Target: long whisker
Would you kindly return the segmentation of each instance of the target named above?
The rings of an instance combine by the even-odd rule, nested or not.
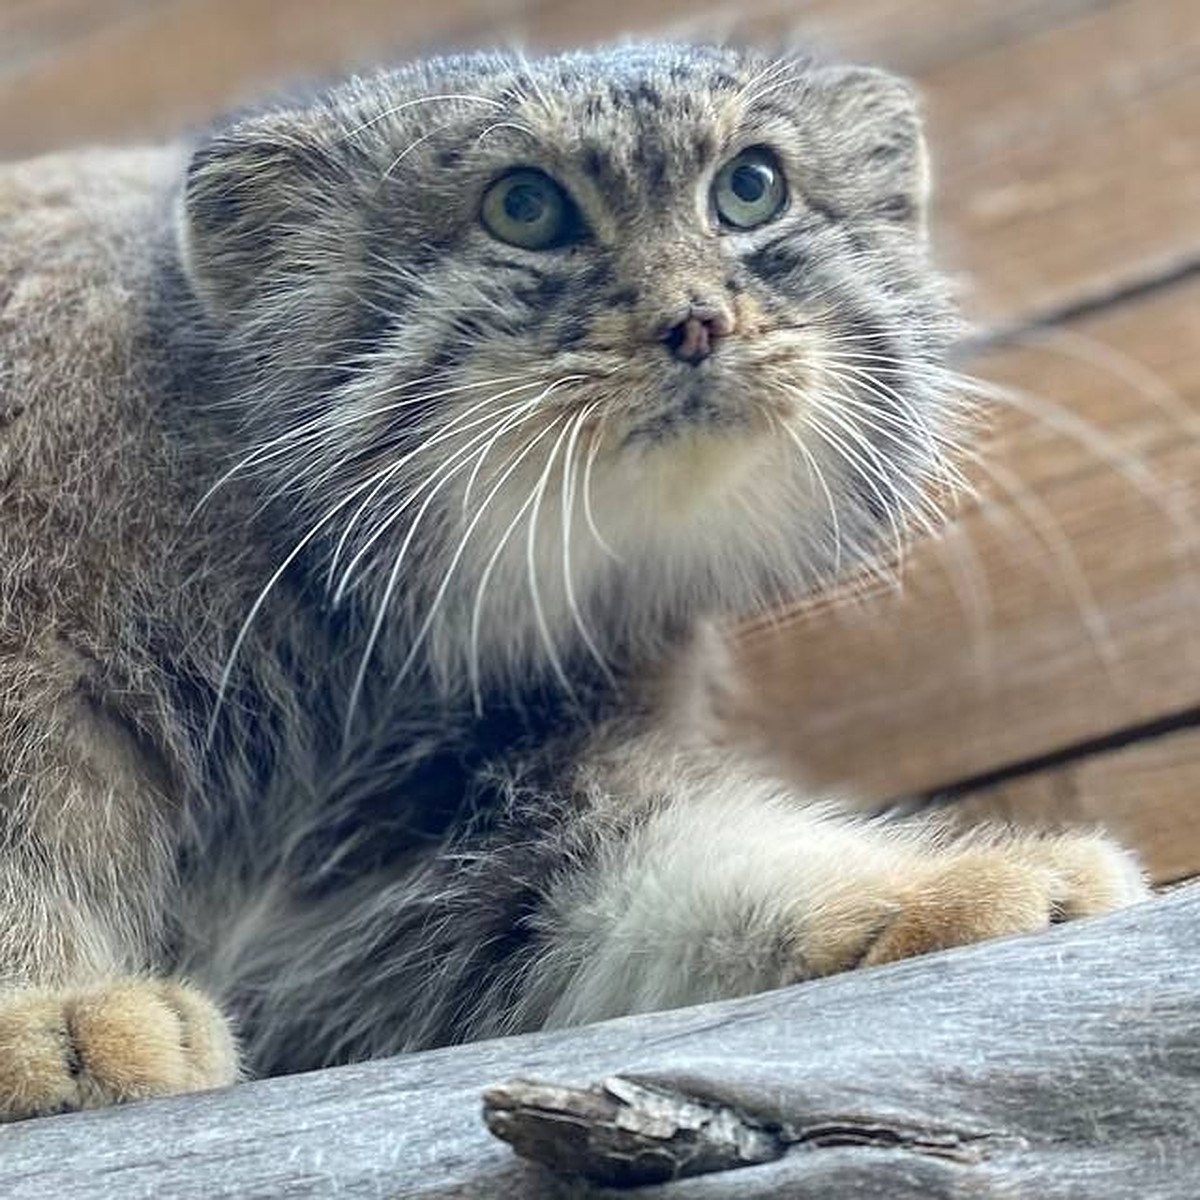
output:
[[[844,459],[865,483],[888,521],[893,537],[898,566],[902,568],[904,557],[904,541],[900,526],[896,518],[895,505],[898,498],[893,485],[884,473],[870,463],[864,463],[854,450],[817,418],[811,409],[806,415],[806,421],[827,444]],[[831,406],[823,406],[821,410],[822,415],[835,422],[845,433],[867,449],[879,461],[877,454],[867,441],[840,420]],[[880,491],[880,484],[889,490],[890,499]]]
[[[978,677],[984,679],[994,678],[993,626],[994,608],[992,594],[988,586],[983,561],[973,545],[965,525],[953,521],[948,523],[941,536],[928,541],[956,599],[960,610],[965,616],[970,632],[969,637]]]
[[[420,648],[428,634],[464,553],[469,539],[488,509],[507,481],[533,449],[565,418],[565,414],[559,414],[521,448],[511,460],[474,515],[460,539],[455,552],[445,570],[442,581],[425,617],[414,639],[406,657],[392,683],[393,689],[405,678],[413,663]],[[472,641],[472,662],[476,661],[477,643]],[[476,629],[473,622],[473,636]]]
[[[454,124],[452,120],[437,125],[433,128],[415,139],[394,157],[380,177],[380,184],[391,179],[393,174],[405,159],[422,145],[426,143]]]
[[[448,470],[444,470],[428,492],[416,513],[395,556],[364,647],[349,696],[343,730],[344,740],[349,741],[354,715],[363,690],[370,661],[382,632],[405,558],[425,515],[438,494],[460,470],[464,469],[470,460],[464,459]],[[404,500],[405,507],[418,492],[413,493]]]
[[[978,456],[975,464],[992,478],[1026,520],[1033,534],[1049,551],[1056,565],[1056,578],[1066,585],[1100,661],[1109,672],[1115,672],[1121,664],[1103,608],[1099,604],[1086,574],[1064,529],[1051,510],[1021,478],[998,462]]]
[[[818,462],[799,434],[786,422],[780,426],[794,444],[803,458],[811,478],[814,479],[825,500],[829,512],[830,526],[834,541],[834,559],[832,571],[835,577],[841,573],[842,557],[842,539],[836,506],[830,489]]]
[[[388,108],[347,131],[345,135],[348,139],[354,137],[380,122],[411,108],[430,103],[458,101],[483,104],[498,109],[504,109],[504,104],[492,98],[469,94],[455,93],[444,93],[411,99]]]
[[[291,565],[324,528],[335,518],[337,514],[374,482],[374,475],[359,484],[334,504],[293,547],[269,578],[252,604],[236,636],[229,652],[218,683],[213,709],[206,732],[206,744],[211,747],[220,713],[238,655],[258,615],[270,594]]]
[[[817,407],[869,455],[876,468],[876,476],[894,497],[896,503],[901,505],[927,534],[940,533],[940,528],[933,522],[942,516],[928,498],[923,498],[925,503],[930,503],[930,511],[926,512],[924,508],[900,492],[886,476],[887,461],[856,426],[864,425],[907,452],[912,447],[894,431],[874,421],[875,410],[861,403],[841,388],[835,390],[836,400],[832,407],[823,406],[817,396]],[[853,419],[841,415],[839,408],[846,408]]]
[[[1055,327],[1014,335],[1012,340],[1031,349],[1055,353],[1103,370],[1110,376],[1123,382],[1170,419],[1195,433],[1200,430],[1200,414],[1184,398],[1178,389],[1159,373],[1144,363],[1107,342],[1075,330]]]
[[[344,548],[355,526],[390,479],[414,458],[425,453],[433,446],[485,424],[489,426],[483,437],[490,436],[495,418],[524,410],[537,401],[523,401],[490,410],[474,420],[467,419],[478,411],[516,392],[540,385],[540,381],[518,385],[492,396],[471,406],[456,417],[454,421],[432,437],[398,459],[365,498],[347,523],[334,549],[329,568],[329,586]],[[347,570],[347,577],[377,535],[373,533],[372,541],[357,554]],[[469,440],[467,446],[474,446],[480,439]],[[339,588],[335,602],[343,593],[345,588]]]
[[[594,467],[603,439],[603,428],[606,416],[603,412],[592,433],[583,473],[583,505],[586,524],[596,543],[604,553],[617,562],[623,561],[621,556],[614,550],[601,533],[596,522],[592,502],[592,476]]]
[[[496,543],[486,563],[478,581],[472,609],[469,646],[469,670],[476,711],[482,713],[481,675],[479,669],[479,650],[481,639],[483,601],[489,582],[510,537],[533,502],[535,491],[531,489],[529,496],[517,509],[505,530]],[[483,504],[488,505],[531,448],[532,442],[512,461]],[[557,423],[557,418],[555,423],[546,427],[538,437],[540,441]]]
[[[335,604],[340,603],[349,589],[354,572],[363,559],[386,532],[421,495],[428,488],[436,482],[443,479],[443,473],[453,467],[451,474],[456,474],[459,463],[464,467],[473,461],[471,453],[481,442],[493,437],[493,431],[490,427],[470,438],[465,444],[456,448],[387,514],[376,522],[345,568],[333,598]],[[517,425],[534,415],[532,402],[527,402],[519,406]]]
[[[502,423],[495,436],[478,458],[467,480],[462,499],[462,510],[464,514],[468,511],[473,490],[484,463],[494,445],[506,434],[511,426],[507,423]],[[584,379],[582,375],[569,375],[560,378],[546,386],[529,404],[536,405],[544,400],[559,388]]]
[[[321,414],[262,443],[219,477],[209,488],[192,509],[189,519],[193,519],[218,490],[237,475],[250,467],[293,452],[298,444],[318,440],[324,441],[328,434],[335,433],[365,421],[417,404],[422,404],[464,391],[513,381],[522,377],[509,376],[441,389],[384,405],[376,406],[330,420],[327,414]],[[407,386],[419,386],[422,380],[373,392],[372,399],[377,400],[401,390]]]
[[[543,500],[559,450],[574,425],[569,423],[561,432],[551,448],[542,472],[533,490],[533,501],[527,526],[525,555],[527,576],[536,626],[552,669],[567,695],[574,696],[574,691],[555,647],[553,638],[546,616],[537,582],[537,534],[539,517]]]
[[[584,621],[575,593],[571,565],[571,548],[575,494],[578,475],[574,467],[574,456],[578,438],[589,416],[603,401],[596,401],[583,409],[574,422],[564,453],[562,479],[561,513],[562,535],[562,564],[565,598],[574,624],[585,646],[611,686],[616,687],[616,682],[605,658]]]
[[[477,136],[475,142],[476,146],[481,145],[486,138],[495,131],[501,129],[510,129],[520,132],[536,142],[538,141],[538,135],[529,127],[513,121],[496,121],[484,128]]]
[[[1122,453],[1112,440],[1093,425],[1065,407],[1040,396],[1034,396],[1020,389],[962,377],[964,386],[971,385],[978,394],[1007,405],[1064,435],[1108,465],[1136,491],[1161,513],[1189,549],[1196,547],[1200,533],[1185,508],[1155,476],[1139,456]]]
[[[847,384],[852,392],[863,389],[874,395],[882,402],[883,408],[874,413],[877,418],[883,420],[898,420],[887,410],[890,401],[899,407],[907,420],[909,429],[918,434],[935,463],[945,484],[952,492],[960,489],[969,490],[968,483],[943,451],[960,456],[969,454],[969,448],[957,441],[944,429],[935,430],[908,398],[874,374],[843,361],[837,355],[828,357],[826,364],[828,373],[837,377]]]
[[[896,432],[901,429],[910,434],[916,434],[931,457],[934,472],[941,483],[946,484],[946,477],[942,470],[942,457],[937,449],[921,438],[919,429],[914,428],[911,423],[900,420],[861,401],[852,392],[853,380],[846,381],[836,374],[831,373],[840,386],[836,388],[837,406],[846,409],[853,419],[853,423],[868,428],[905,452],[911,452],[911,443]],[[969,482],[955,466],[955,479],[960,482],[959,487],[951,488],[952,494],[960,489],[971,491]],[[918,516],[919,521],[928,532],[935,531],[924,516]],[[933,517],[940,517],[939,509],[926,499],[930,506],[930,512]]]
[[[738,91],[734,97],[739,101],[745,102],[748,106],[753,104],[758,97],[754,90],[759,84],[765,84],[776,79],[785,72],[790,71],[795,73],[797,65],[791,58],[780,58],[769,63],[767,67],[753,75]]]

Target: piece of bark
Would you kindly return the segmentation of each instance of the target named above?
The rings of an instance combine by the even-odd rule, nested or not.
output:
[[[491,1132],[508,1143],[524,1157],[564,1173],[575,1174],[601,1185],[622,1187],[661,1182],[772,1161],[784,1153],[784,1142],[778,1135],[744,1118],[733,1110],[617,1076],[585,1090],[519,1079],[487,1090],[484,1095],[484,1120]]]

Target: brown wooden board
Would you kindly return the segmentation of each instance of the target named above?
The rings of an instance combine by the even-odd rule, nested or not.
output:
[[[108,26],[146,11],[170,0],[6,0],[0,7],[0,75],[26,66],[35,59],[55,54],[71,43],[91,36]]]
[[[1172,274],[1200,260],[1200,5],[1170,0],[1137,0],[1088,13],[1069,24],[944,63],[921,76],[928,103],[937,182],[936,226],[946,258],[965,275],[971,312],[991,324],[1026,323]]]
[[[472,29],[495,26],[495,5],[487,0],[460,0],[440,5],[412,5],[389,0],[348,0],[335,4],[310,0],[180,0],[174,4],[145,6],[136,18],[102,27],[92,36],[66,44],[58,55],[39,58],[26,69],[0,78],[0,157],[19,157],[49,148],[95,141],[168,136],[283,85],[336,75],[410,53],[428,45],[469,40]]]
[[[693,38],[728,38],[769,43],[785,38],[886,64],[904,72],[921,73],[930,66],[981,47],[1009,41],[1060,25],[1107,4],[1108,0],[790,0],[744,0],[740,3],[697,3],[693,0],[613,0],[601,6],[590,0],[539,0],[508,17],[515,34],[534,44],[554,47],[607,38],[619,33],[652,34]]]

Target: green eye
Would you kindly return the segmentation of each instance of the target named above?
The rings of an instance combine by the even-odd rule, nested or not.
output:
[[[774,154],[762,147],[754,147],[741,152],[723,166],[718,173],[713,186],[713,199],[717,213],[723,223],[741,229],[750,229],[765,223],[778,215],[787,203],[787,190],[782,171]]]
[[[540,250],[562,244],[571,232],[572,212],[569,200],[559,186],[541,171],[522,169],[511,172],[493,183],[484,196],[481,214],[482,223],[491,234],[500,240],[527,249]]]

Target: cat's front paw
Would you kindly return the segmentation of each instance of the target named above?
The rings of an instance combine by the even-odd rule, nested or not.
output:
[[[228,1023],[213,1003],[197,990],[176,981],[129,979],[87,989],[55,991],[19,990],[0,995],[0,1121],[110,1105],[133,1099],[207,1089],[232,1083],[237,1075],[237,1050]]]
[[[1151,894],[1134,857],[1105,836],[1080,834],[1049,837],[1024,837],[967,847],[929,861],[896,893],[894,913],[865,946],[858,965],[873,965],[992,938],[1044,929],[1053,923],[1107,912],[1147,898]]]

